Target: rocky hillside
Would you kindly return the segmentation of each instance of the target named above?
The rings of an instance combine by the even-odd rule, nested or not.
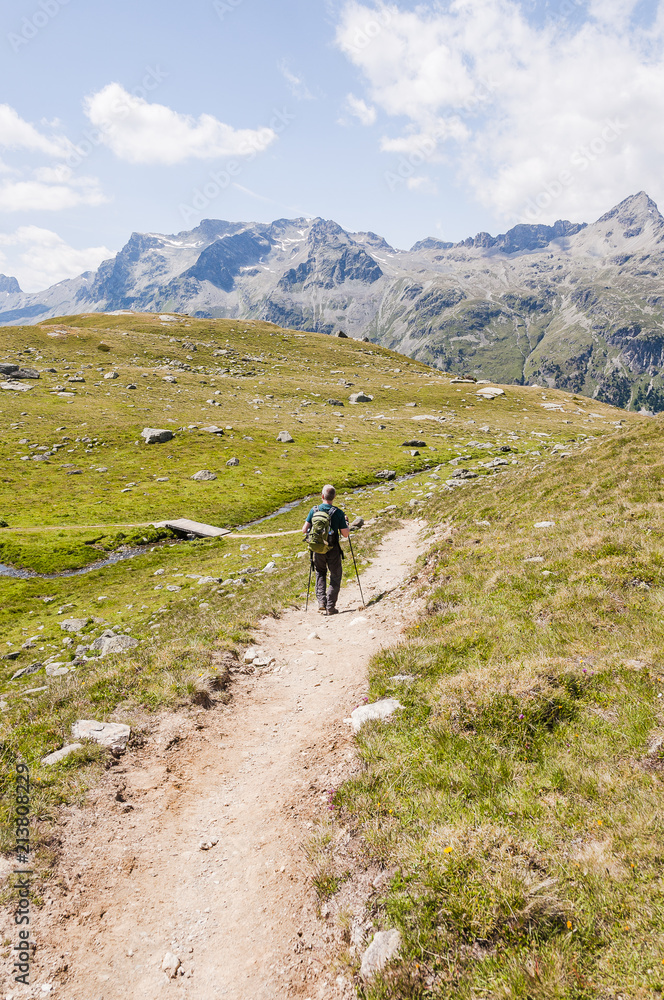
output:
[[[664,383],[660,374],[664,352],[662,255],[664,220],[654,202],[643,192],[625,200],[593,224],[520,225],[495,238],[484,232],[455,245],[428,237],[406,251],[396,249],[374,233],[348,233],[332,221],[317,219],[279,220],[267,225],[205,220],[196,229],[171,236],[135,233],[117,256],[97,269],[36,294],[23,294],[14,278],[0,277],[0,325],[28,323],[55,316],[84,312],[130,310],[187,313],[194,316],[262,319],[291,328],[329,333],[339,330],[398,350],[437,367],[506,382],[538,384],[575,391],[628,409],[664,410]]]

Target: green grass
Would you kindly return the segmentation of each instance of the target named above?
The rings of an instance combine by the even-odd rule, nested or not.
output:
[[[150,712],[189,706],[214,680],[222,656],[240,651],[260,617],[303,600],[307,574],[298,530],[323,482],[333,481],[348,515],[369,521],[354,541],[361,566],[397,517],[416,515],[453,528],[449,540],[436,541],[422,569],[427,612],[404,644],[374,659],[370,698],[397,693],[406,707],[394,722],[365,730],[357,742],[366,769],[336,794],[337,818],[362,834],[367,853],[395,873],[379,902],[379,922],[403,929],[403,959],[365,991],[366,997],[595,997],[619,982],[626,997],[655,997],[661,961],[661,773],[658,757],[647,750],[661,728],[662,485],[661,424],[555,391],[513,386],[492,403],[476,398],[476,389],[374,345],[282,330],[268,324],[189,320],[163,325],[156,316],[93,316],[4,331],[3,359],[34,365],[44,373],[27,393],[2,393],[0,520],[0,561],[48,575],[82,568],[127,545],[141,550],[130,560],[75,576],[0,580],[0,655],[19,652],[18,659],[0,661],[2,817],[8,850],[13,766],[20,757],[31,765],[39,865],[50,864],[50,826],[61,803],[81,800],[104,766],[104,754],[87,747],[51,770],[41,767],[41,757],[67,743],[76,717],[129,721],[139,741]],[[15,671],[52,656],[71,666],[78,643],[86,645],[108,625],[141,641],[131,654],[85,661],[60,678],[45,677],[44,670],[12,681]],[[182,543],[155,533],[149,523],[181,515],[233,528],[297,499],[300,506],[235,537]],[[337,841],[317,847],[316,888],[321,900],[336,896],[354,866],[334,857]],[[173,428],[173,442],[147,447],[139,438],[143,426]],[[89,620],[79,638],[59,627],[67,616]],[[458,468],[476,475],[452,490],[444,484]],[[350,406],[348,396],[361,388],[375,397],[372,403]],[[386,467],[412,479],[383,483],[375,475]],[[193,473],[205,467],[218,475],[214,482],[192,482]],[[389,677],[411,672],[417,680],[405,690]],[[402,445],[409,439],[425,440],[418,456]],[[226,428],[220,439],[202,430],[211,422]],[[281,429],[292,432],[293,445],[275,442]],[[199,585],[194,575],[221,578],[224,583]],[[534,529],[537,520],[555,520],[554,529]],[[57,395],[56,384],[74,389],[74,397]],[[48,460],[22,459],[46,448]],[[80,372],[86,382],[65,383]]]
[[[514,471],[453,498],[430,501],[432,520],[450,524],[450,537],[436,544],[426,558],[422,594],[429,608],[402,645],[373,658],[369,700],[397,695],[405,707],[391,722],[371,724],[357,738],[364,770],[335,794],[338,821],[361,832],[368,856],[395,874],[380,900],[377,924],[400,927],[405,942],[400,961],[360,992],[367,998],[531,998],[660,997],[664,989],[663,781],[664,683],[662,604],[664,599],[663,499],[660,489],[664,468],[660,421],[650,421],[581,455],[526,475]],[[408,686],[390,680],[397,672],[415,675]],[[541,520],[555,520],[555,528],[535,529]]]

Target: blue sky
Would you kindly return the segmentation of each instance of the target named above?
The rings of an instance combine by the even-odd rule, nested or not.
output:
[[[558,218],[590,221],[621,199],[644,188],[656,199],[662,194],[664,87],[664,14],[658,2],[600,0],[520,3],[504,0],[376,4],[342,0],[190,0],[186,4],[172,0],[22,0],[3,5],[0,15],[0,272],[17,275],[25,290],[36,290],[93,266],[122,247],[132,231],[176,232],[193,227],[203,217],[259,222],[300,215],[333,218],[348,230],[374,230],[402,248],[430,234],[455,241],[482,230],[500,231],[519,221],[551,222]]]

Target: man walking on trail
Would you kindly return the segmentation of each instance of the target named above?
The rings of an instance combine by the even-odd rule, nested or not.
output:
[[[343,568],[342,563],[343,556],[340,543],[340,537],[349,538],[349,528],[347,519],[344,513],[332,505],[336,495],[335,487],[329,484],[323,487],[321,495],[322,503],[312,508],[307,517],[302,529],[310,548],[312,561],[316,576],[315,590],[320,613],[332,615],[338,613],[336,606],[341,584]],[[328,571],[330,576],[329,587],[326,592],[327,576]]]

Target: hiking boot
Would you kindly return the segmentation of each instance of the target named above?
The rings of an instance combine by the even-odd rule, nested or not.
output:
[[[318,608],[318,613],[323,614],[327,614],[327,609],[326,605],[319,605]]]
[[[332,606],[333,607],[328,607],[327,612],[328,615],[335,615],[339,613],[338,609],[336,607]]]

